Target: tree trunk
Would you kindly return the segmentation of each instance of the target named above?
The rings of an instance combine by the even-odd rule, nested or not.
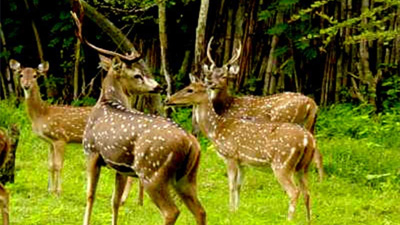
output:
[[[273,74],[274,69],[275,71],[277,61],[276,57],[274,54],[277,45],[279,40],[279,38],[277,35],[273,35],[272,39],[271,46],[268,58],[266,71],[264,80],[263,95],[274,94],[275,92],[276,84],[276,80]],[[276,24],[281,23],[283,18],[283,14],[279,11],[276,16]]]
[[[168,68],[167,53],[168,45],[166,29],[166,5],[164,0],[161,0],[158,4],[159,25],[159,34],[161,53],[161,70],[165,78],[167,84],[167,88],[166,93],[167,91],[167,97],[171,96],[172,90],[171,77],[168,71],[169,67]]]
[[[195,50],[194,58],[194,62],[191,72],[197,76],[200,74],[201,69],[201,65],[202,59],[205,54],[204,55],[205,49],[205,36],[206,24],[209,6],[209,0],[201,0],[201,4],[199,14],[198,20],[198,24],[196,30]],[[198,76],[201,78],[202,80],[202,76]]]
[[[367,96],[366,96],[370,104],[371,104],[376,108],[375,95],[376,97],[376,87],[375,80],[370,69],[369,60],[368,44],[368,40],[367,39],[363,37],[360,42],[360,64],[361,68],[360,73],[360,78],[363,83],[366,84]],[[361,13],[363,13],[369,9],[369,0],[362,0],[361,11]],[[368,20],[365,16],[361,21],[361,25],[365,27],[366,27],[368,23]]]
[[[6,99],[7,95],[7,89],[9,94],[15,93],[15,92],[12,86],[13,81],[11,78],[11,72],[8,64],[9,60],[7,53],[4,57],[5,63],[4,77],[3,78],[3,73],[1,73],[2,85],[4,96]],[[7,51],[6,46],[6,41],[5,36],[3,30],[1,20],[0,23],[0,35],[2,47],[2,51],[5,52]],[[16,90],[19,90],[19,86],[18,83],[13,84],[16,86]],[[3,79],[4,78],[5,78],[4,82]]]
[[[78,99],[79,81],[79,72],[80,54],[80,50],[81,42],[78,38],[75,47],[75,55],[74,72],[74,76],[73,81],[74,79],[73,86],[73,99],[76,100]]]
[[[34,34],[39,58],[41,63],[45,62],[43,50],[40,37],[35,23],[33,17],[31,19],[31,24]],[[43,75],[45,87],[46,87],[46,93],[48,96],[49,91],[47,79],[47,75],[45,72]],[[30,9],[29,5],[28,0],[24,0],[25,5],[28,15],[30,14]],[[19,96],[19,92],[17,92],[18,97]]]

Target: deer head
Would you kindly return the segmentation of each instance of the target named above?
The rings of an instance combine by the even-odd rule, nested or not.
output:
[[[191,75],[190,74],[191,80],[191,84],[182,89],[171,96],[167,99],[166,99],[165,103],[171,105],[195,105],[203,103],[208,101],[207,90],[205,85],[197,78]]]
[[[21,67],[21,64],[17,61],[13,59],[11,59],[9,63],[11,68],[16,76],[19,75],[21,87],[22,87],[25,93],[26,98],[30,95],[33,85],[37,85],[37,79],[42,75],[46,73],[49,69],[49,64],[48,62],[44,62],[40,64],[39,64],[37,68],[25,67],[27,68]]]
[[[228,80],[231,78],[236,78],[239,71],[239,67],[236,63],[240,56],[241,50],[241,45],[239,41],[239,47],[235,48],[234,53],[231,59],[221,67],[217,67],[215,61],[212,59],[210,51],[211,51],[211,45],[213,37],[209,41],[207,48],[207,56],[212,65],[206,65],[208,64],[203,65],[203,72],[205,76],[206,85],[211,89],[220,89],[224,88],[228,86]]]

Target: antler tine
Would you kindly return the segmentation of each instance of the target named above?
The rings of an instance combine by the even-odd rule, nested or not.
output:
[[[230,65],[237,61],[239,59],[241,51],[242,45],[241,47],[241,43],[239,40],[239,47],[235,49],[234,54],[230,60],[225,64],[224,65],[223,67],[226,66]]]
[[[140,57],[140,55],[136,54],[133,52],[132,52],[129,54],[124,55],[108,50],[98,47],[92,44],[82,37],[82,24],[80,20],[78,18],[75,12],[71,12],[71,14],[74,20],[77,27],[76,36],[82,41],[80,42],[85,42],[86,44],[100,53],[101,53],[112,56],[117,56],[122,59],[124,60],[131,61],[138,60]]]
[[[215,66],[216,64],[212,58],[211,55],[210,51],[211,47],[211,42],[212,44],[213,37],[211,37],[208,44],[207,49],[207,56],[212,65],[210,66]]]

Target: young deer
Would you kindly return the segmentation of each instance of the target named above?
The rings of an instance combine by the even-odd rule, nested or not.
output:
[[[8,156],[11,150],[11,146],[12,144],[10,139],[8,136],[6,131],[2,129],[0,129],[0,167],[1,167],[5,164],[8,159]],[[2,213],[3,225],[8,225],[9,223],[9,214],[8,209],[9,195],[4,186],[0,182],[0,209]]]
[[[51,145],[48,157],[49,171],[48,191],[60,195],[62,189],[61,184],[61,171],[63,167],[64,150],[66,143],[82,143],[82,138],[85,125],[92,107],[78,107],[54,105],[50,105],[43,101],[41,97],[37,79],[40,75],[47,72],[49,68],[49,64],[47,62],[39,64],[37,69],[28,67],[23,69],[16,60],[10,59],[10,66],[14,72],[20,76],[20,83],[24,92],[28,115],[32,123],[33,132]]]
[[[239,203],[239,194],[243,177],[243,166],[251,166],[264,168],[270,166],[279,182],[286,192],[290,199],[288,219],[292,220],[300,191],[303,193],[307,212],[307,219],[310,220],[310,200],[309,191],[307,185],[307,174],[309,165],[312,159],[315,148],[315,141],[311,133],[297,124],[248,120],[243,118],[225,117],[218,115],[215,111],[208,97],[205,85],[199,82],[192,82],[191,84],[173,95],[165,103],[175,105],[187,104],[196,105],[195,110],[196,118],[202,132],[213,142],[216,147],[217,153],[226,161],[228,173],[230,194],[230,205],[232,210],[237,210]],[[298,175],[300,186],[300,190],[292,179],[294,175]]]
[[[229,81],[238,76],[239,68],[235,63],[239,58],[241,51],[241,45],[235,49],[234,54],[228,62],[221,67],[217,67],[211,56],[210,51],[212,40],[210,38],[207,49],[207,56],[212,65],[203,65],[203,72],[205,76],[206,85],[211,92],[211,97],[215,111],[220,115],[227,117],[246,117],[264,120],[274,122],[287,122],[299,124],[303,126],[313,134],[314,132],[318,107],[314,100],[300,93],[287,92],[266,96],[251,96],[233,97],[229,91]],[[314,161],[318,170],[320,180],[322,180],[324,175],[322,154],[316,148],[314,156]]]
[[[62,190],[61,181],[61,171],[63,167],[64,149],[66,144],[71,143],[82,143],[82,138],[87,119],[91,111],[92,107],[79,107],[63,106],[49,105],[42,100],[37,82],[37,78],[48,71],[49,67],[48,62],[40,63],[37,69],[31,68],[21,68],[20,63],[15,60],[11,59],[10,66],[15,73],[19,74],[21,85],[24,91],[27,105],[28,114],[32,122],[33,131],[41,138],[51,144],[48,158],[49,166],[49,179],[48,188],[49,192],[60,194]],[[143,192],[141,186],[139,185],[138,203],[142,206],[143,198]],[[131,189],[127,188],[127,193]]]

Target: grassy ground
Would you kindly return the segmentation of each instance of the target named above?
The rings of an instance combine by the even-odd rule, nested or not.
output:
[[[312,224],[400,224],[400,142],[399,132],[400,122],[397,115],[372,119],[362,110],[355,110],[348,106],[322,110],[318,124],[318,143],[325,160],[325,168],[328,174],[323,182],[319,184],[316,170],[312,168],[310,182],[312,201]],[[47,159],[48,145],[32,134],[23,109],[16,109],[7,102],[0,102],[0,126],[18,121],[21,126],[20,144],[17,151],[16,179],[14,184],[6,184],[11,194],[11,224],[20,225],[47,224],[81,224],[85,206],[85,159],[81,145],[68,145],[65,155],[65,164],[63,174],[63,192],[60,198],[47,194]],[[305,224],[305,211],[302,198],[299,202],[294,222],[286,222],[288,199],[269,170],[261,171],[250,168],[246,170],[246,177],[241,193],[239,212],[233,213],[229,212],[228,203],[228,189],[225,165],[206,141],[202,140],[203,151],[198,178],[199,196],[207,212],[207,220],[210,225],[227,224],[244,224],[248,225],[263,224]],[[126,204],[120,209],[119,224],[141,224],[145,225],[162,224],[162,219],[155,205],[145,196],[144,206],[138,206],[135,201],[137,191],[135,186]],[[110,202],[114,180],[114,171],[103,167],[98,187],[92,218],[92,224],[110,224],[111,218]],[[177,225],[195,224],[194,219],[182,203],[178,200],[178,207],[182,210]],[[174,117],[181,122],[187,118],[187,111],[182,111]]]

